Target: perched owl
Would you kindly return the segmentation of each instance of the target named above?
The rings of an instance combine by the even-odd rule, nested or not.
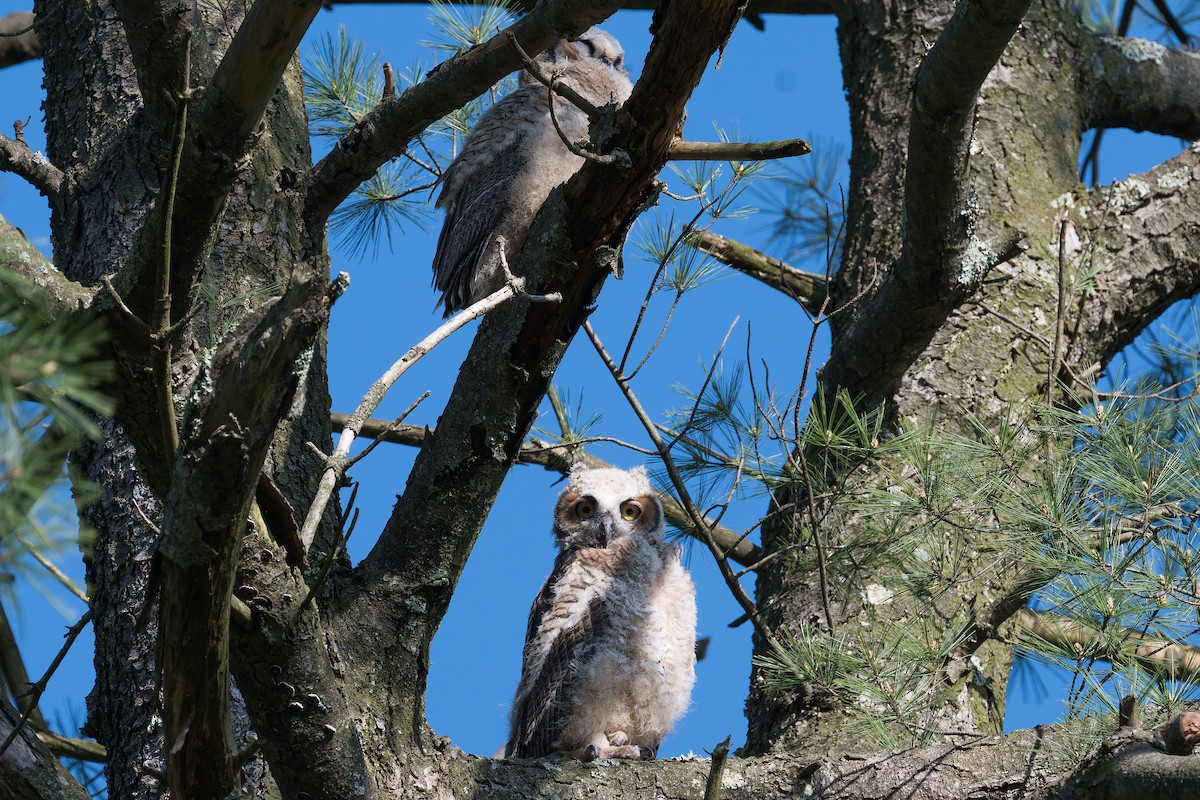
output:
[[[694,681],[696,608],[693,583],[681,563],[678,548],[664,541],[663,512],[643,470],[585,469],[576,466],[554,509],[554,531],[560,551],[552,571],[533,604],[528,623],[522,674],[511,714],[511,731],[504,756],[526,758],[557,754],[582,758],[655,758],[659,743],[687,709]]]
[[[504,236],[504,254],[509,262],[522,245],[533,219],[553,188],[566,181],[582,164],[584,159],[571,153],[555,130],[549,112],[548,89],[523,69],[519,77],[519,88],[493,105],[476,124],[461,151],[443,174],[444,186],[436,204],[447,211],[433,263],[434,285],[441,291],[446,317],[502,287],[504,279],[496,236]],[[593,27],[573,41],[562,40],[534,60],[546,74],[559,74],[562,81],[596,106],[627,100],[632,87],[624,66],[624,52],[612,35]],[[587,141],[589,121],[585,113],[556,94],[553,109],[564,132],[572,142]]]

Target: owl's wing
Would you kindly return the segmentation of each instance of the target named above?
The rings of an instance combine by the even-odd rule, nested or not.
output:
[[[532,606],[528,622],[522,679],[512,712],[510,737],[505,750],[505,757],[534,758],[550,754],[564,727],[570,710],[568,703],[577,674],[574,666],[602,633],[606,623],[602,595],[579,592],[565,592],[562,597],[555,597],[555,586],[577,554],[565,551],[556,561],[555,567]],[[543,621],[561,619],[562,625],[543,625]],[[544,657],[538,657],[544,649]]]
[[[471,284],[478,264],[508,208],[511,189],[516,172],[512,163],[498,166],[495,174],[447,204],[447,215],[439,237],[433,264],[434,284],[442,293],[441,303],[447,315],[468,305],[471,298]]]

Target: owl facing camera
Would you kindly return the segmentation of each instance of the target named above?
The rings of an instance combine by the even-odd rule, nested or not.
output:
[[[675,546],[664,541],[664,513],[643,469],[589,469],[576,465],[555,506],[553,531],[560,550],[552,571],[532,605],[527,628],[522,674],[511,714],[511,732],[504,754],[510,758],[534,758],[556,755],[591,760],[598,758],[648,759],[656,756],[660,742],[687,710],[694,681],[696,611],[694,587]]]

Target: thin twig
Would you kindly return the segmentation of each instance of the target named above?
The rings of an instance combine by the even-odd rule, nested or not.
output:
[[[552,123],[561,140],[570,152],[586,160],[605,165],[617,164],[621,166],[629,166],[631,162],[629,156],[625,151],[618,148],[606,155],[595,152],[594,147],[589,141],[582,144],[572,141],[561,126],[555,110],[554,93],[554,87],[561,76],[556,72],[550,79],[548,102],[549,112]]]
[[[28,721],[31,715],[36,709],[42,695],[45,691],[49,681],[57,670],[69,650],[83,629],[91,621],[93,614],[90,608],[75,624],[68,629],[65,642],[41,678],[31,685],[31,699],[28,708],[24,711],[13,729],[0,746],[0,757],[2,757]]]
[[[190,49],[193,32],[190,27],[183,30],[181,89],[176,98],[176,119],[172,145],[170,169],[164,193],[165,201],[162,214],[162,248],[158,295],[150,326],[153,336],[159,337],[155,347],[154,370],[158,401],[158,410],[166,462],[172,465],[179,445],[178,424],[175,411],[172,384],[171,343],[166,338],[171,328],[171,280],[173,217],[187,126],[188,106],[193,95],[190,85]]]
[[[345,473],[348,453],[363,424],[382,401],[390,389],[407,370],[435,347],[464,325],[516,297],[520,296],[531,302],[559,302],[562,296],[557,293],[541,296],[525,294],[524,279],[513,277],[502,257],[501,265],[508,279],[504,286],[456,314],[411,348],[384,373],[369,389],[343,429],[333,453],[328,458],[316,493],[301,530],[301,541],[306,549],[312,544],[320,520],[338,482]]]
[[[426,399],[430,396],[431,392],[427,390],[415,400],[394,420],[381,432],[374,439],[363,451],[356,456],[347,460],[343,471],[347,471],[372,452],[374,448],[380,444],[390,432],[394,430]]]
[[[763,642],[773,650],[780,653],[781,648],[773,633],[762,623],[754,603],[734,576],[728,560],[714,540],[708,524],[703,515],[696,507],[665,443],[655,427],[654,423],[608,353],[589,322],[584,322],[582,326],[597,352],[654,444],[679,498],[702,542],[709,548],[728,587],[738,603],[750,618]]]
[[[544,72],[532,57],[528,55],[517,41],[512,31],[505,31],[508,40],[517,53],[529,74],[553,92],[559,95],[577,107],[587,115],[590,121],[597,121],[600,116],[600,110],[593,104],[568,85],[564,84],[556,84],[555,79]],[[551,108],[554,101],[551,97]]]
[[[42,566],[65,588],[85,603],[89,602],[88,596],[64,573],[51,561],[47,558],[36,548],[18,531],[10,532],[32,557]]]
[[[1059,231],[1056,324],[1054,341],[1051,350],[1051,356],[1047,378],[1046,395],[1047,406],[1052,403],[1062,360],[1062,351],[1065,335],[1065,326],[1066,308],[1068,300],[1066,246],[1067,234],[1072,228],[1069,218],[1063,217]]]

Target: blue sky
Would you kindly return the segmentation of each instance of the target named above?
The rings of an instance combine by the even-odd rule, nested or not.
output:
[[[551,566],[554,550],[549,525],[559,477],[536,467],[513,468],[473,553],[433,649],[427,713],[434,728],[467,751],[487,756],[504,743],[509,703],[519,675],[521,649],[528,606]],[[740,24],[719,70],[711,67],[688,107],[686,139],[713,140],[715,124],[756,140],[807,137],[818,146],[849,146],[849,136],[833,17],[770,16],[765,33]],[[334,410],[350,413],[374,378],[440,322],[429,267],[441,222],[439,211],[424,230],[415,225],[393,232],[392,242],[361,259],[334,242],[333,269],[351,273],[351,287],[334,309],[330,333],[330,378]],[[643,403],[656,416],[685,403],[676,386],[698,388],[729,327],[737,321],[728,349],[738,361],[750,350],[754,364],[769,363],[772,383],[788,393],[799,383],[811,327],[795,303],[741,275],[721,273],[722,277],[686,295],[660,347],[633,384]],[[726,625],[741,614],[704,549],[696,547],[687,559],[698,587],[699,635],[713,637],[707,658],[698,665],[693,709],[659,751],[666,756],[709,749],[730,734],[737,745],[746,737],[743,707],[750,667],[749,625],[733,630]],[[341,26],[399,69],[420,61],[427,70],[438,56],[419,42],[433,36],[425,6],[350,5],[319,13],[303,51],[306,57],[316,38]],[[645,436],[582,336],[571,348],[554,382],[587,414],[603,414],[598,432],[645,446]],[[349,548],[355,560],[368,552],[403,487],[415,451],[384,444],[354,470],[361,516]],[[405,375],[375,416],[393,418],[426,390],[433,393],[407,421],[434,426],[470,340],[474,326],[457,334]],[[61,643],[60,633],[83,609],[68,597],[56,609],[43,594],[21,587],[17,627],[31,672],[39,676]],[[629,249],[624,281],[608,281],[592,323],[610,348],[622,348],[653,271]],[[32,118],[26,134],[31,146],[41,149],[41,64],[36,62],[0,71],[0,121]],[[1150,167],[1181,149],[1176,140],[1109,132],[1101,163],[1109,180]],[[49,255],[49,216],[44,200],[15,177],[0,173],[0,212]],[[91,685],[89,630],[76,646],[44,702],[51,714],[81,721],[84,697]],[[1061,714],[1059,679],[1046,674],[1047,693],[1012,690],[1009,706],[1009,728],[1058,720]],[[604,26],[622,42],[635,80],[649,43],[650,12],[622,11]],[[768,221],[762,217],[720,224],[715,230],[772,252]],[[725,520],[730,526],[748,525],[765,511],[765,500],[756,496],[734,504]],[[627,468],[645,462],[645,455],[612,445],[590,446],[593,453]],[[68,548],[58,561],[81,581],[79,558]],[[652,331],[662,322],[667,303],[660,299],[651,305]],[[763,206],[770,196],[753,188],[743,201]],[[691,207],[665,200],[659,209],[684,215]],[[0,15],[27,7],[26,3],[0,2]],[[819,366],[828,350],[820,336],[814,362]],[[642,353],[653,336],[643,333],[633,351]],[[796,262],[799,267],[822,272],[824,264]],[[538,422],[553,430],[552,417]]]

